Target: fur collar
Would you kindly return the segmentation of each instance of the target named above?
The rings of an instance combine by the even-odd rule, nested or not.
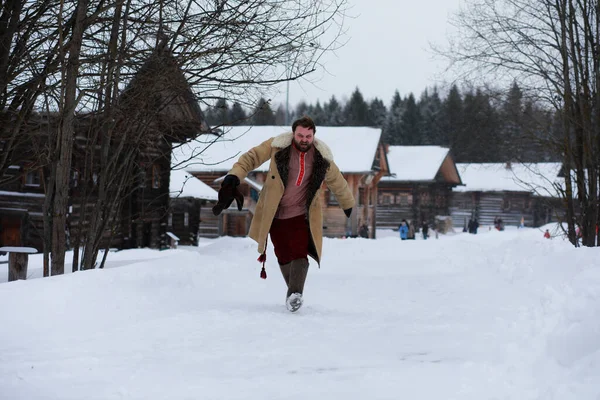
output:
[[[276,136],[272,142],[272,147],[281,148],[286,148],[292,144],[293,136],[293,132],[289,132]],[[323,157],[325,159],[330,162],[334,161],[333,160],[333,155],[331,150],[324,142],[320,140],[315,137],[313,143],[315,147]]]

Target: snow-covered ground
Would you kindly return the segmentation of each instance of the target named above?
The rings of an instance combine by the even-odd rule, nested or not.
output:
[[[343,399],[487,399],[600,400],[600,249],[574,248],[560,239],[546,240],[539,229],[511,229],[501,233],[483,228],[478,235],[460,234],[427,240],[399,241],[396,232],[379,231],[379,239],[325,239],[322,269],[312,263],[305,290],[305,305],[297,314],[286,312],[284,283],[271,251],[267,261],[268,280],[260,280],[255,243],[245,238],[204,239],[199,247],[165,251],[133,250],[109,254],[107,269],[0,284],[0,399],[101,399],[288,399],[292,400]],[[41,276],[41,255],[30,257],[29,278]],[[6,264],[0,264],[0,280],[7,281]]]

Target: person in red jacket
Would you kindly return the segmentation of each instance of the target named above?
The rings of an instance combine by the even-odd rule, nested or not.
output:
[[[544,238],[550,239],[551,237],[550,233],[548,229],[547,228],[544,234]]]

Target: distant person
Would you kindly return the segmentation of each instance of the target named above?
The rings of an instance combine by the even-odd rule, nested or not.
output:
[[[544,234],[544,238],[550,239],[551,237],[551,235],[548,229],[547,228]]]
[[[524,228],[525,226],[525,220],[523,216],[522,215],[522,219],[521,217],[519,228]]]
[[[407,223],[408,227],[408,239],[413,240],[415,239],[415,233],[414,224]]]
[[[427,222],[423,222],[422,227],[422,232],[423,238],[425,241],[428,237],[429,226],[428,226]]]
[[[504,224],[502,219],[498,218],[496,228],[499,231],[504,231]]]
[[[404,219],[403,219],[399,227],[399,231],[401,240],[407,240],[408,236],[409,229],[407,221]]]
[[[477,232],[479,225],[478,221],[475,219],[470,219],[469,221],[469,225],[468,230],[469,228],[469,233],[473,234],[477,234]]]

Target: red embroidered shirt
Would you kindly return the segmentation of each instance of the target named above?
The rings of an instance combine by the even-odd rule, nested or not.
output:
[[[307,198],[307,188],[312,174],[315,150],[313,145],[307,152],[302,152],[298,150],[292,145],[290,157],[288,177],[286,187],[278,208],[275,218],[284,219],[295,217],[307,213],[307,208],[306,200]]]

